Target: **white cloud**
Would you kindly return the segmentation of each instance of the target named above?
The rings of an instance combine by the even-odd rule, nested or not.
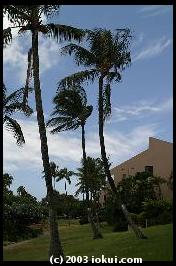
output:
[[[30,32],[28,32],[24,35],[20,36],[18,36],[18,29],[13,29],[12,32],[13,38],[12,43],[5,48],[3,50],[4,73],[14,73],[15,71],[17,82],[18,80],[21,84],[25,83],[27,67],[27,55],[28,51],[31,46],[31,36]],[[40,73],[41,75],[47,70],[51,68],[57,64],[60,59],[60,55],[59,51],[60,47],[56,40],[51,39],[42,37],[43,36],[39,35],[39,47],[40,69]],[[3,24],[4,28],[6,28],[11,25],[6,16],[3,20],[4,26]],[[47,19],[43,17],[43,22]]]
[[[172,44],[172,39],[166,39],[166,37],[163,37],[159,39],[149,43],[147,46],[143,47],[143,49],[139,52],[135,54],[134,55],[132,58],[132,62],[133,62],[144,59],[149,59],[158,55],[162,53],[166,48]]]
[[[4,154],[4,165],[5,169],[10,170],[20,168],[22,164],[24,167],[30,169],[31,167],[42,168],[42,164],[40,148],[40,141],[37,123],[38,122],[30,120],[31,119],[25,120],[19,119],[18,121],[20,124],[25,137],[26,143],[21,147],[17,147],[15,140],[10,132],[9,132],[4,128],[4,139],[3,143],[4,147],[3,146]],[[61,134],[57,135],[52,135],[47,131],[48,144],[49,148],[49,152],[50,156],[60,160],[79,162],[81,157],[81,146],[80,139],[76,138],[69,138]]]
[[[30,169],[42,169],[42,164],[40,148],[40,141],[37,123],[29,119],[25,120],[20,119],[19,122],[22,128],[27,143],[22,147],[18,147],[11,133],[4,128],[3,154],[4,160],[4,171],[15,171],[21,168],[22,165],[25,170],[30,172]],[[115,131],[109,132],[105,131],[105,141],[107,153],[111,155],[111,159],[115,162],[120,162],[131,156],[148,143],[148,137],[155,135],[155,127],[151,125],[141,127],[133,128],[130,133],[123,134],[125,133]],[[81,140],[81,133],[76,136],[74,132],[70,134],[66,132],[56,135],[52,135],[47,131],[48,144],[50,160],[56,161],[59,165],[79,163],[82,157]],[[100,150],[98,132],[86,133],[86,146],[87,154],[91,156],[98,157],[100,156]]]
[[[161,103],[154,103],[153,100],[149,101],[140,101],[134,104],[117,107],[114,107],[114,117],[110,122],[110,123],[120,121],[124,121],[136,116],[137,117],[142,117],[145,115],[150,115],[154,113],[168,112],[173,110],[173,102],[172,98],[170,98]]]
[[[138,10],[138,13],[141,13],[143,18],[152,17],[164,14],[171,10],[172,5],[148,5],[143,7]]]

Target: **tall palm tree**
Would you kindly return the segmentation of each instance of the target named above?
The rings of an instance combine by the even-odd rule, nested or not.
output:
[[[28,72],[28,78],[30,77],[30,73],[32,70],[34,82],[35,98],[37,117],[39,131],[41,143],[41,151],[44,171],[45,173],[45,179],[47,190],[47,195],[49,203],[49,213],[50,235],[50,239],[49,258],[52,254],[55,257],[64,256],[63,249],[61,245],[58,228],[58,224],[57,219],[56,210],[54,206],[54,196],[52,184],[51,173],[49,161],[48,148],[45,123],[44,118],[42,101],[41,92],[39,70],[39,59],[38,46],[39,32],[46,36],[53,37],[60,41],[65,41],[74,39],[79,42],[85,35],[85,31],[77,29],[73,27],[64,25],[56,25],[52,23],[46,25],[42,24],[42,15],[45,15],[47,18],[59,11],[61,5],[4,5],[4,14],[8,14],[8,18],[14,23],[14,27],[19,27],[19,33],[23,33],[30,30],[32,37],[32,48],[28,55],[28,68],[30,68]],[[6,34],[3,34],[4,42],[6,45],[11,39],[11,28],[6,29]],[[27,100],[28,89],[27,85],[24,100],[25,104]],[[25,83],[28,85],[28,82]]]
[[[82,147],[83,155],[84,173],[86,177],[86,160],[85,137],[85,125],[87,118],[91,115],[93,108],[91,105],[87,105],[87,97],[85,91],[82,87],[77,85],[68,89],[61,89],[55,97],[53,101],[55,105],[53,113],[50,115],[54,116],[47,122],[47,126],[56,127],[50,132],[54,134],[66,130],[74,130],[81,126],[82,132]],[[91,221],[91,225],[93,225],[92,229],[94,233],[94,238],[100,238],[103,236],[98,231],[93,224],[91,212],[88,212]],[[89,209],[89,191],[87,186],[85,184],[86,200],[86,204]]]
[[[107,158],[104,140],[104,124],[105,120],[111,113],[111,83],[114,81],[119,82],[121,79],[121,72],[129,65],[131,61],[129,49],[130,37],[130,29],[118,29],[114,35],[110,30],[102,29],[96,29],[89,32],[87,39],[88,43],[88,49],[76,44],[72,43],[62,48],[63,54],[74,54],[75,61],[78,65],[82,65],[87,68],[87,69],[71,75],[65,78],[60,81],[58,87],[66,88],[75,84],[80,84],[88,80],[94,81],[97,77],[99,86],[98,89],[98,99],[99,121],[99,136],[101,151],[101,156],[103,161],[104,167],[109,184],[119,207],[121,207],[126,218],[138,238],[146,238],[142,232],[134,223],[131,218],[131,216],[128,212],[125,205],[123,204],[115,186],[115,184],[110,171],[110,166]]]
[[[33,111],[29,106],[24,110],[22,104],[23,97],[24,91],[26,89],[22,88],[15,91],[9,95],[7,95],[7,90],[4,84],[3,85],[3,123],[5,126],[7,130],[11,131],[16,139],[17,144],[20,145],[24,144],[26,142],[25,141],[21,127],[17,121],[13,118],[12,117],[13,114],[17,112],[21,112],[25,114],[27,116],[31,115]]]
[[[91,115],[93,108],[91,105],[87,105],[87,97],[84,89],[80,86],[76,86],[68,89],[60,90],[56,96],[54,97],[53,102],[55,105],[53,113],[51,114],[52,118],[47,122],[47,126],[54,127],[52,126],[56,127],[50,132],[53,134],[57,133],[61,131],[70,130],[75,130],[79,127],[81,127],[82,133],[82,145],[83,157],[84,165],[86,160],[85,139],[85,125],[87,118]],[[89,199],[89,194],[87,190],[86,194],[87,202]]]

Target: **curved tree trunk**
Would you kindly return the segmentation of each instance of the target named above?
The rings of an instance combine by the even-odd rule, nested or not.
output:
[[[49,206],[49,212],[50,234],[50,243],[49,256],[54,255],[52,256],[57,257],[61,255],[63,256],[63,252],[59,236],[57,218],[56,211],[54,207],[54,202],[53,191],[51,174],[49,160],[48,149],[46,131],[43,112],[42,101],[40,85],[39,72],[39,66],[38,43],[38,31],[33,31],[32,34],[32,39],[33,61],[33,68],[34,84],[35,94],[36,108],[39,131],[41,143],[41,151],[44,171],[45,173],[45,178],[47,190],[47,195]]]
[[[96,226],[95,222],[94,221],[91,208],[89,198],[89,192],[87,188],[85,188],[86,192],[86,201],[87,209],[88,221],[90,222],[92,229],[94,237],[93,238],[95,239],[102,238],[102,234],[101,234]],[[82,128],[82,144],[83,158],[84,174],[86,177],[86,159],[85,142],[85,133],[84,124],[83,122],[81,126]]]
[[[135,224],[132,220],[130,213],[127,211],[126,207],[122,202],[118,192],[117,192],[113,178],[111,176],[109,165],[106,154],[104,139],[104,135],[103,128],[104,130],[103,111],[103,77],[102,75],[99,79],[99,135],[101,151],[102,160],[104,165],[106,175],[108,179],[109,184],[116,200],[119,207],[121,207],[122,210],[128,222],[128,223],[138,238],[144,239],[146,237],[143,233]]]

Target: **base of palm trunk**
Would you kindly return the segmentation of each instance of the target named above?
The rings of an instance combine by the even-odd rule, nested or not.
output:
[[[94,221],[91,209],[89,207],[87,210],[88,216],[88,220],[91,225],[93,233],[93,239],[98,239],[103,238],[103,237],[96,225],[96,223]]]
[[[129,212],[127,210],[125,205],[123,204],[121,204],[121,207],[125,217],[126,217],[126,219],[129,225],[134,232],[137,238],[142,239],[147,239],[147,238],[137,225],[134,223]]]
[[[49,257],[53,255],[54,257],[58,257],[62,256],[64,258],[63,248],[62,248],[59,235],[58,226],[57,218],[57,214],[55,210],[51,208],[49,208],[49,216],[50,234],[50,242]]]
[[[96,234],[93,238],[94,239],[102,239],[103,237],[101,233]]]

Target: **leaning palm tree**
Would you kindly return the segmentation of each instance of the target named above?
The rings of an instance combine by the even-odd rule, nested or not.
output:
[[[85,137],[85,125],[87,118],[91,115],[93,108],[91,105],[87,105],[87,97],[84,89],[80,86],[76,86],[71,88],[67,89],[60,90],[53,100],[55,106],[52,115],[53,116],[47,123],[48,126],[54,127],[54,129],[50,132],[54,134],[66,130],[74,130],[81,126],[82,132],[82,148],[83,154],[84,174],[86,179],[86,160]],[[87,209],[89,209],[89,191],[87,186],[85,184],[86,199]],[[95,231],[93,225],[92,229],[94,233],[94,238],[101,238],[102,236],[95,227]],[[91,212],[87,212],[91,221],[91,225],[93,224]]]
[[[61,5],[5,5],[3,10],[5,15],[6,13],[10,21],[14,23],[14,27],[19,27],[19,33],[23,33],[30,30],[32,37],[32,49],[30,49],[28,56],[28,69],[25,95],[24,100],[24,106],[26,105],[28,93],[28,85],[31,72],[33,73],[35,95],[35,99],[37,116],[38,125],[41,143],[41,151],[44,171],[45,173],[45,179],[47,190],[47,196],[49,203],[49,213],[50,235],[50,239],[49,258],[52,254],[55,257],[64,256],[63,251],[60,240],[58,229],[58,224],[57,219],[56,210],[54,206],[54,197],[51,174],[50,166],[49,161],[48,148],[45,123],[43,111],[43,107],[41,93],[39,70],[39,59],[38,46],[39,32],[46,36],[55,38],[60,41],[65,41],[74,39],[79,42],[85,35],[85,31],[77,29],[73,27],[64,25],[56,25],[52,23],[44,25],[42,22],[42,15],[46,16],[47,18],[59,11]],[[3,38],[6,45],[12,40],[11,28],[3,30]]]
[[[122,208],[124,214],[130,225],[138,238],[146,238],[142,232],[134,223],[131,218],[131,216],[128,212],[125,205],[123,204],[115,186],[114,180],[111,175],[110,168],[107,157],[106,152],[104,138],[104,123],[106,118],[110,116],[111,112],[111,83],[114,81],[119,82],[121,79],[121,72],[129,65],[131,61],[129,49],[130,31],[129,29],[118,29],[114,35],[110,30],[102,29],[96,29],[89,32],[87,39],[88,43],[88,49],[73,43],[66,46],[62,49],[63,54],[74,55],[75,60],[78,65],[82,65],[87,68],[87,69],[71,75],[63,79],[59,83],[58,88],[62,87],[67,88],[74,85],[79,85],[84,82],[90,80],[93,82],[96,78],[98,81],[98,99],[99,121],[99,135],[101,151],[101,156],[103,161],[104,167],[109,184],[119,207]]]
[[[3,85],[3,123],[5,126],[7,130],[11,131],[16,139],[16,141],[18,145],[21,145],[26,142],[25,141],[21,127],[17,121],[13,118],[12,117],[13,114],[17,112],[21,112],[25,114],[27,116],[31,115],[33,111],[29,106],[26,108],[25,107],[25,112],[24,112],[22,103],[24,91],[26,89],[22,88],[15,91],[9,95],[7,95],[7,90],[4,84]]]

